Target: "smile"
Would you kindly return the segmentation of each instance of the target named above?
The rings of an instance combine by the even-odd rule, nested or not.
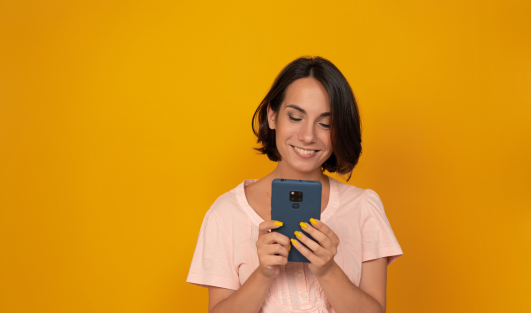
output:
[[[292,147],[296,153],[300,156],[304,158],[309,158],[315,155],[319,150],[313,150],[303,149],[298,147],[292,146]]]

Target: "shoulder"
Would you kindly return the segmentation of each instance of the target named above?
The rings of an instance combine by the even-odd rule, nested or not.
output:
[[[337,186],[338,191],[338,195],[340,198],[343,204],[358,200],[365,201],[381,201],[379,195],[374,190],[370,189],[361,188],[356,186],[340,182],[336,180],[335,182]]]
[[[381,214],[385,214],[383,205],[379,195],[372,189],[367,189],[344,183],[338,181],[334,181],[337,187],[337,192],[339,200],[339,207],[338,213],[345,215],[357,215],[364,214],[363,211],[376,211]]]
[[[239,205],[236,190],[237,186],[236,188],[226,192],[218,197],[211,206],[208,213],[221,214],[229,213],[236,210]]]
[[[356,186],[344,183],[341,182],[334,179],[335,183],[337,187],[338,196],[339,196],[342,206],[343,205],[354,202],[360,201],[364,197],[366,190],[367,189],[360,188]]]
[[[244,210],[242,201],[243,183],[242,183],[219,196],[210,207],[206,213],[206,217],[214,218],[220,222],[226,227],[230,228],[234,225],[247,221],[247,215]]]

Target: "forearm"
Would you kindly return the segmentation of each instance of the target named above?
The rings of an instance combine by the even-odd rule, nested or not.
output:
[[[340,267],[335,262],[327,273],[321,276],[317,277],[319,283],[330,303],[336,313],[349,313],[353,312],[358,313],[383,313],[384,311],[380,303],[375,299],[353,284]]]
[[[227,298],[221,301],[212,309],[212,313],[258,313],[267,295],[274,278],[269,278],[264,275],[257,268],[241,287]]]

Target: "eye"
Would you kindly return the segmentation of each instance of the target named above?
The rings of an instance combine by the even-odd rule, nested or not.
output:
[[[329,125],[322,123],[320,123],[321,127],[322,125],[323,127],[328,129],[329,127]]]
[[[303,119],[299,118],[295,118],[290,115],[288,115],[290,120],[293,121],[300,121]]]

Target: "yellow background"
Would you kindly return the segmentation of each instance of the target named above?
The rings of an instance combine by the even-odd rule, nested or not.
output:
[[[272,170],[276,164],[254,153],[255,139],[250,127],[252,114],[282,67],[301,55],[320,55],[333,61],[349,80],[359,103],[363,125],[363,154],[349,183],[378,192],[404,255],[388,268],[388,312],[530,312],[531,204],[531,1],[524,1],[267,1],[10,1],[0,1],[0,312],[207,312],[207,290],[185,283],[202,218],[215,199],[247,178],[260,178]]]

